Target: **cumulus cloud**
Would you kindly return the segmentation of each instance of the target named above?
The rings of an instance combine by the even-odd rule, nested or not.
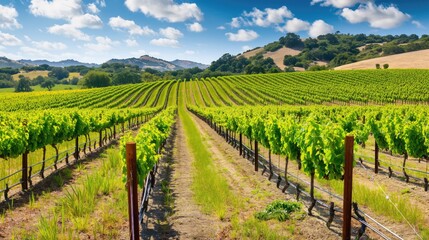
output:
[[[54,19],[70,19],[74,17],[82,14],[81,0],[54,0],[50,1],[46,0],[31,0],[31,5],[30,3],[29,9],[32,14],[36,16],[41,16]]]
[[[96,5],[95,3],[91,3],[89,4],[88,5],[88,10],[92,13],[96,14],[100,12],[100,11]]]
[[[414,19],[411,23],[417,27],[418,28],[422,28],[420,29],[425,28],[421,23],[421,22],[415,20]]]
[[[160,29],[160,34],[166,38],[171,39],[177,40],[178,39],[182,37],[183,37],[183,35],[181,31],[177,29],[171,27],[167,27],[167,28]]]
[[[7,46],[18,46],[22,44],[22,41],[18,38],[15,36],[11,34],[6,33],[2,33],[0,30],[0,45]]]
[[[328,24],[322,20],[316,20],[310,27],[308,33],[310,37],[315,38],[319,36],[319,35],[323,35],[334,32],[334,28],[333,26]]]
[[[67,45],[63,44],[65,43],[58,42],[40,41],[31,41],[32,45],[38,49],[49,50],[63,50],[67,49]]]
[[[189,31],[196,32],[201,32],[205,29],[203,27],[200,23],[196,22],[195,23],[189,24],[187,24],[187,27]]]
[[[194,3],[177,3],[172,0],[126,0],[125,5],[133,12],[140,11],[146,15],[151,16],[155,18],[160,20],[164,20],[170,22],[183,22],[189,19],[194,19],[197,21],[201,21],[203,17],[203,14],[199,7]]]
[[[169,47],[177,48],[179,44],[178,40],[174,39],[162,38],[158,38],[160,39],[154,39],[150,41],[150,45],[151,44],[156,46]]]
[[[83,14],[85,15],[81,15],[73,17],[70,22],[72,26],[79,29],[84,28],[88,28],[97,29],[102,28],[103,24],[102,20],[97,16],[96,15],[88,14]]]
[[[252,12],[245,12],[239,17],[232,18],[231,22],[228,24],[233,28],[238,28],[242,26],[252,26],[254,25],[262,27],[268,27],[272,25],[278,25],[284,23],[288,18],[292,18],[293,16],[292,12],[285,6],[283,6],[277,9],[267,8],[263,10],[263,11],[257,8],[253,8]]]
[[[55,25],[48,28],[48,32],[52,34],[61,35],[72,39],[75,40],[89,41],[90,39],[90,37],[88,35],[84,33],[80,30],[74,27],[73,25],[69,24],[64,24],[62,25]]]
[[[319,4],[319,2],[321,6],[332,6],[336,8],[343,8],[350,7],[354,6],[359,3],[364,3],[370,1],[368,0],[312,0],[311,5]]]
[[[14,7],[11,7],[0,5],[0,29],[7,29],[22,28],[22,25],[18,23],[17,19],[18,15],[18,13]]]
[[[96,0],[96,3],[102,7],[106,7],[106,5],[105,0]]]
[[[228,37],[229,41],[235,41],[239,42],[250,41],[255,39],[259,37],[259,36],[256,32],[252,30],[247,30],[241,29],[236,33],[226,33],[225,35]]]
[[[293,18],[293,19],[287,21],[285,26],[283,27],[278,27],[277,29],[282,32],[289,32],[294,33],[302,31],[305,31],[310,29],[310,23],[297,18]]]
[[[113,28],[111,29],[119,30],[123,29],[127,31],[131,35],[154,35],[155,31],[146,26],[142,28],[133,21],[124,19],[122,17],[118,16],[119,17],[114,17],[110,18],[109,23],[109,25]]]
[[[119,42],[111,40],[109,37],[102,37],[100,36],[95,38],[96,42],[94,43],[90,43],[84,44],[84,48],[85,47],[90,50],[100,52],[109,50],[113,48],[113,46],[118,45],[119,43]]]
[[[389,29],[397,27],[403,23],[411,18],[408,14],[401,12],[396,6],[392,5],[386,7],[382,5],[378,5],[378,6],[371,2],[366,3],[368,4],[361,4],[358,9],[354,10],[348,8],[342,9],[341,15],[351,23],[353,24],[365,22],[369,23],[371,27],[376,28],[385,29]]]
[[[226,29],[225,26],[218,26],[217,29],[220,30],[225,30]]]
[[[125,44],[126,42],[127,46],[131,47],[135,47],[139,45],[137,41],[134,39],[127,39],[126,41],[125,39]]]

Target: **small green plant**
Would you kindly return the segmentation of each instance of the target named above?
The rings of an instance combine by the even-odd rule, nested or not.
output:
[[[285,221],[289,219],[291,214],[298,211],[302,208],[301,204],[297,202],[286,201],[282,200],[275,200],[270,204],[262,211],[255,214],[255,218],[259,219],[260,220],[265,220],[276,219],[279,221]]]
[[[400,192],[402,195],[411,193],[411,190],[408,188],[406,188],[400,191]]]

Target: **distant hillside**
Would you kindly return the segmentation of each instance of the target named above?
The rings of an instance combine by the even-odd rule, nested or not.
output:
[[[41,60],[20,60],[17,62],[23,63],[27,65],[34,65],[38,66],[41,65],[46,64],[53,67],[62,67],[77,66],[82,65],[88,67],[96,67],[100,66],[98,64],[90,63],[84,63],[71,59],[67,59],[69,60],[64,60],[56,62],[55,61]]]
[[[399,54],[365,60],[345,65],[340,66],[335,68],[335,70],[343,70],[364,69],[375,69],[376,64],[380,64],[382,68],[384,64],[389,64],[389,69],[429,69],[429,50],[421,50],[417,51]]]
[[[177,59],[173,61],[170,62],[173,64],[181,67],[186,69],[191,68],[197,67],[201,69],[205,69],[209,67],[209,65],[207,65],[191,61],[187,60],[181,60]]]
[[[9,59],[5,57],[0,57],[0,68],[4,68],[8,67],[13,68],[20,68],[26,65],[27,64],[22,63]]]
[[[384,56],[390,56],[403,53],[429,49],[429,35],[423,35],[420,37],[415,34],[408,35],[404,34],[398,35],[389,35],[383,36],[371,34],[370,35],[360,34],[355,35],[338,33],[322,35],[315,38],[311,38],[301,39],[299,35],[293,33],[289,33],[278,40],[267,44],[263,47],[256,48],[238,55],[237,58],[242,56],[249,59],[261,54],[264,58],[272,58],[276,65],[282,70],[286,67],[294,67],[295,70],[303,70],[308,69],[314,65],[325,66],[329,68],[334,68],[343,65]]]
[[[157,69],[155,70],[164,71],[172,71],[176,70],[183,69],[183,68],[179,66],[162,59],[155,58],[147,55],[145,55],[138,58],[116,59],[112,59],[106,62],[107,63],[120,63],[132,65],[135,65],[143,69],[148,68]]]

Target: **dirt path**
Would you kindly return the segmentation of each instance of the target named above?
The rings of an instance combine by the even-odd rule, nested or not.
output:
[[[168,224],[171,230],[166,237],[172,239],[214,239],[220,230],[219,227],[220,221],[201,212],[199,206],[197,206],[193,200],[192,183],[193,178],[192,173],[193,166],[192,165],[193,159],[191,154],[187,145],[187,137],[184,132],[183,124],[179,118],[177,124],[176,136],[174,140],[174,146],[172,157],[173,161],[171,167],[171,191],[174,202],[173,214],[168,219]]]
[[[208,145],[212,147],[209,149],[212,154],[214,160],[218,166],[222,166],[222,172],[229,181],[230,186],[235,195],[246,201],[240,208],[239,219],[242,223],[256,212],[261,210],[272,201],[278,199],[285,199],[290,200],[295,197],[292,195],[286,195],[276,188],[276,185],[268,182],[266,176],[261,176],[261,172],[255,172],[252,167],[251,163],[238,156],[238,152],[205,123],[193,115],[193,119]],[[332,231],[327,228],[324,221],[319,219],[323,217],[315,213],[316,217],[306,217],[302,220],[294,222],[293,230],[286,228],[287,224],[276,222],[269,222],[276,231],[282,231],[282,235],[288,235],[292,238],[297,239],[335,239],[339,237],[340,226],[333,222]],[[223,234],[228,236],[228,233]]]

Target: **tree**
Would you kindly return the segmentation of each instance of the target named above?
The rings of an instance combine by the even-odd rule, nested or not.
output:
[[[301,41],[300,36],[294,33],[286,33],[288,34],[284,37],[281,37],[279,40],[280,43],[287,47],[292,48],[300,48],[304,47],[304,43]]]
[[[49,77],[53,77],[59,80],[66,78],[70,77],[69,76],[69,72],[65,69],[63,68],[59,68],[59,67],[57,68],[53,68],[48,74]]]
[[[283,62],[285,66],[295,66],[295,65],[299,60],[296,56],[286,55],[285,54]]]
[[[51,79],[47,79],[40,84],[42,88],[47,88],[50,92],[51,90],[55,85],[54,81]]]
[[[112,84],[115,85],[128,84],[132,84],[141,82],[141,77],[139,72],[133,71],[130,69],[125,69],[113,75]]]
[[[33,90],[30,86],[30,80],[26,77],[22,75],[19,75],[19,80],[17,86],[16,84],[15,92],[31,92]]]
[[[377,63],[376,65],[376,69],[381,69],[380,64]]]
[[[79,78],[75,77],[74,77],[70,80],[70,84],[73,85],[77,85],[79,81]]]
[[[89,88],[98,87],[105,87],[111,85],[111,80],[108,73],[105,72],[97,71],[94,70],[87,73],[83,79],[83,85]]]
[[[389,68],[389,64],[384,64],[383,67],[384,69],[388,69]]]

